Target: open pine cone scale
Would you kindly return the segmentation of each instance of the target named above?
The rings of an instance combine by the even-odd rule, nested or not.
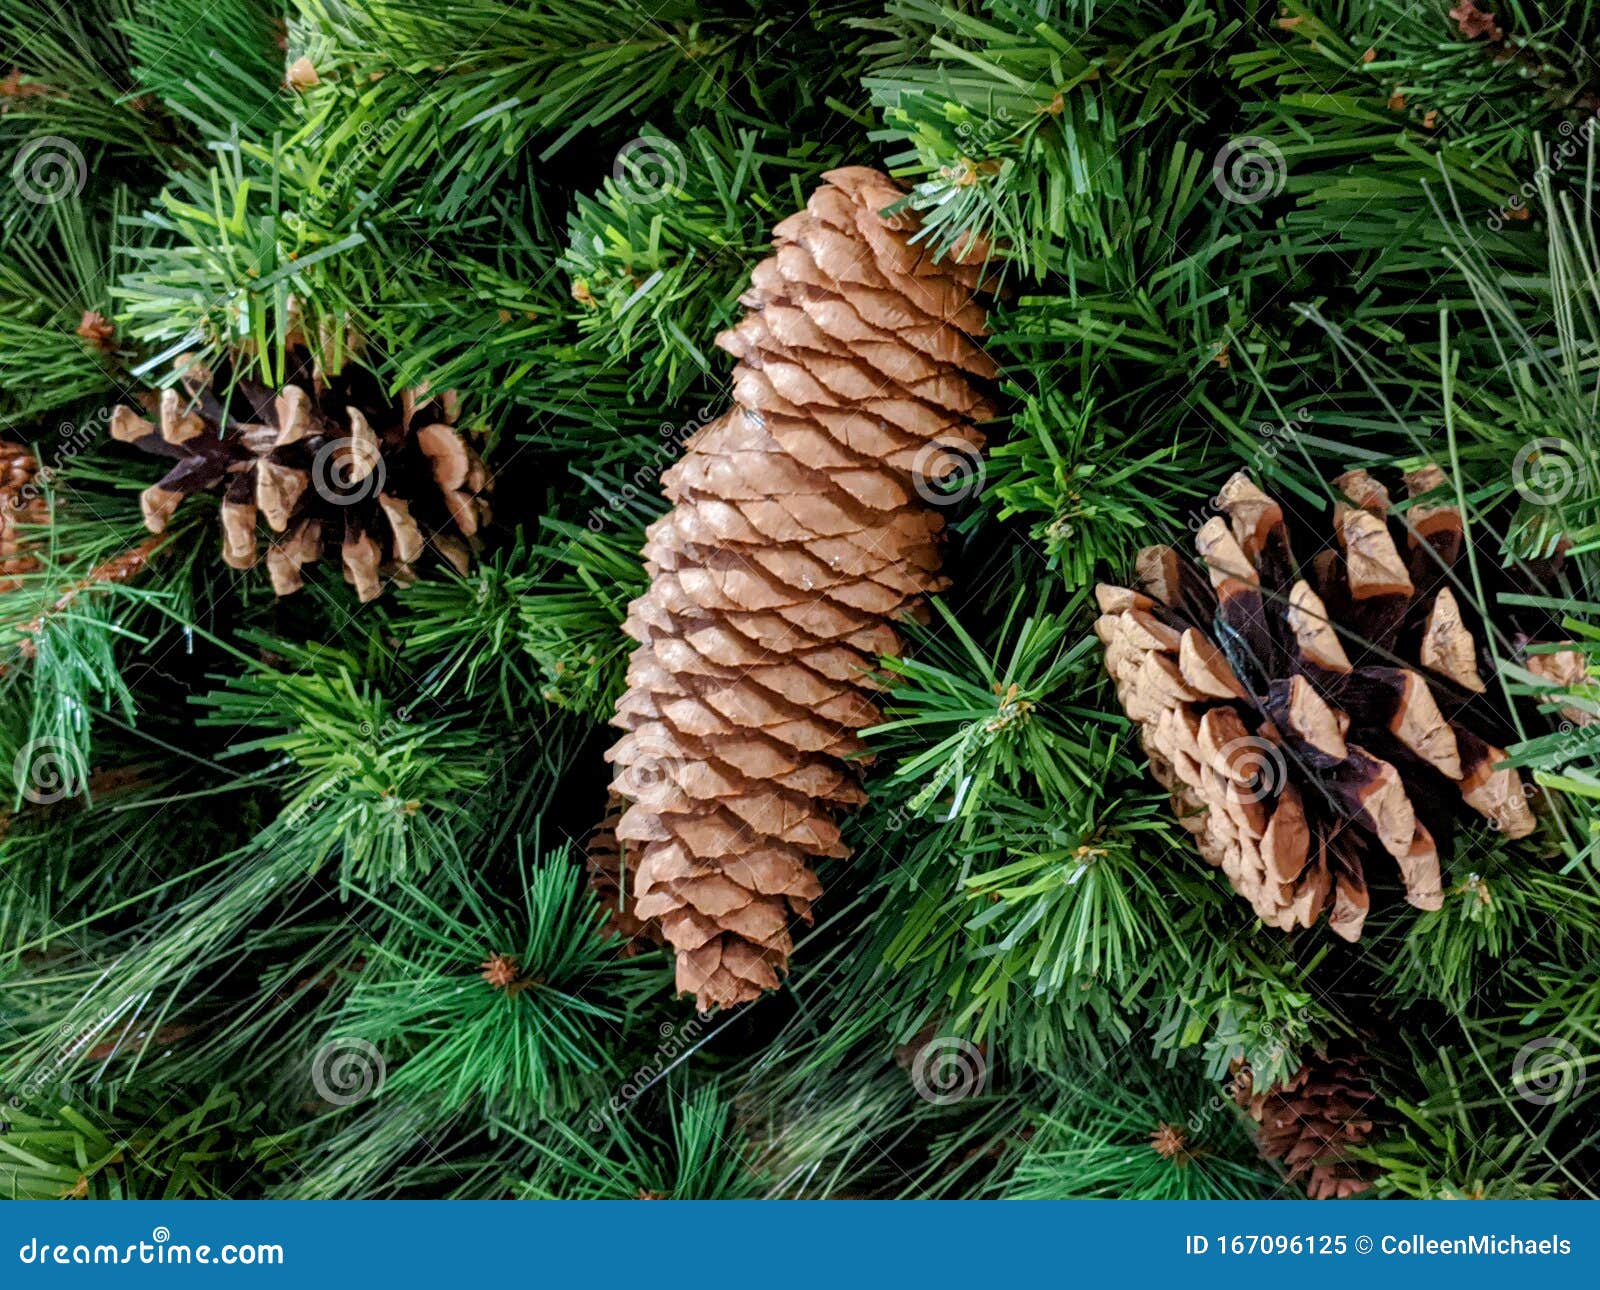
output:
[[[1430,500],[1445,482],[1440,471],[1426,466],[1405,479],[1413,501],[1399,521],[1381,484],[1361,470],[1336,480],[1344,496],[1334,512],[1335,541],[1303,565],[1295,558],[1282,507],[1240,473],[1230,479],[1218,498],[1219,511],[1195,535],[1199,565],[1167,547],[1146,548],[1136,561],[1142,591],[1103,585],[1096,590],[1102,614],[1096,625],[1121,704],[1137,723],[1153,770],[1200,849],[1270,926],[1310,927],[1322,913],[1345,939],[1358,939],[1370,904],[1366,866],[1384,855],[1397,867],[1411,904],[1433,910],[1442,904],[1439,850],[1462,807],[1515,838],[1531,833],[1535,824],[1518,772],[1498,767],[1506,754],[1480,732],[1484,706],[1479,644],[1464,621],[1450,576],[1465,547],[1463,521],[1455,506]]]
[[[337,543],[344,574],[364,602],[380,594],[385,576],[408,580],[413,565],[430,545],[461,573],[467,570],[470,542],[489,518],[487,469],[455,424],[459,411],[453,393],[434,398],[409,391],[396,406],[373,391],[292,384],[276,391],[242,378],[221,386],[204,365],[180,359],[182,389],[170,386],[150,401],[156,422],[125,405],[114,410],[112,436],[176,463],[141,499],[147,529],[162,533],[182,500],[198,492],[220,490],[224,561],[235,569],[249,569],[259,560],[258,523],[273,535],[265,557],[275,592],[284,596],[303,586],[302,568]]]

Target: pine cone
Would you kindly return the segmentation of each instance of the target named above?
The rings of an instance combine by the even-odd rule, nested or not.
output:
[[[1465,529],[1454,506],[1414,501],[1402,524],[1390,517],[1387,492],[1362,470],[1336,480],[1345,496],[1333,516],[1336,538],[1303,569],[1294,560],[1282,508],[1241,473],[1230,479],[1217,500],[1223,514],[1206,522],[1195,539],[1206,573],[1168,547],[1146,548],[1136,562],[1145,593],[1101,585],[1097,628],[1122,707],[1137,723],[1151,765],[1201,852],[1272,927],[1309,927],[1326,908],[1331,928],[1350,941],[1359,938],[1369,904],[1366,865],[1377,854],[1393,858],[1415,907],[1436,910],[1442,902],[1438,847],[1463,803],[1514,838],[1527,835],[1535,824],[1516,770],[1494,768],[1506,755],[1473,728],[1486,717],[1480,653],[1450,585],[1449,571],[1462,555]],[[1413,500],[1440,488],[1443,474],[1430,466],[1406,477]]]
[[[1284,1162],[1290,1180],[1304,1178],[1309,1199],[1340,1199],[1366,1191],[1371,1184],[1363,1177],[1360,1164],[1348,1158],[1346,1148],[1363,1145],[1373,1127],[1369,1109],[1375,1097],[1356,1057],[1337,1054],[1318,1054],[1283,1084],[1255,1093],[1248,1065],[1235,1072],[1232,1085],[1236,1099],[1257,1124],[1257,1142],[1264,1157]]]
[[[338,542],[345,577],[365,603],[382,592],[384,576],[409,581],[413,564],[430,544],[462,573],[468,566],[467,544],[488,520],[489,472],[454,424],[458,411],[452,393],[436,398],[409,390],[397,404],[384,398],[371,378],[359,373],[330,385],[310,375],[275,392],[250,380],[218,381],[203,364],[179,359],[183,391],[169,387],[151,400],[159,425],[129,407],[117,407],[110,427],[113,437],[177,464],[141,497],[147,529],[160,534],[183,499],[201,490],[222,490],[223,559],[234,569],[250,568],[258,561],[258,516],[275,536],[267,548],[267,566],[276,594],[287,595],[302,588],[301,569]]]
[[[632,901],[625,888],[625,880],[632,877],[634,867],[617,837],[616,831],[621,821],[625,804],[617,794],[609,793],[605,817],[590,835],[586,847],[586,865],[589,877],[589,886],[607,915],[603,928],[605,934],[617,936],[623,940],[622,955],[632,957],[651,945],[659,946],[662,942],[661,933],[654,921],[638,918],[631,907]]]
[[[615,723],[628,732],[608,754],[618,770],[612,786],[632,803],[616,832],[623,842],[640,844],[634,914],[657,921],[678,954],[678,989],[697,994],[701,1009],[738,1004],[777,986],[790,952],[789,913],[806,918],[821,889],[808,861],[847,855],[834,815],[864,800],[856,772],[865,747],[855,732],[879,720],[875,657],[899,651],[892,622],[945,584],[938,578],[940,517],[916,498],[982,446],[973,423],[992,414],[973,380],[992,378],[995,366],[972,340],[985,330],[974,254],[937,263],[912,238],[914,222],[879,213],[905,194],[874,170],[849,168],[831,172],[803,210],[776,226],[775,254],[757,266],[742,302],[751,312],[716,342],[736,357],[733,409],[699,431],[662,481],[673,510],[650,528],[644,554],[653,585],[631,607],[625,630],[638,641]]]
[[[47,503],[35,483],[38,467],[37,460],[26,446],[0,440],[0,592],[15,590],[19,585],[20,576],[39,569],[38,561],[27,549],[27,540],[19,531],[19,526],[47,524],[49,516]]]

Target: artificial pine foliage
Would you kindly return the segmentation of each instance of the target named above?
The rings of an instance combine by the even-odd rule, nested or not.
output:
[[[45,1197],[1123,1197],[1600,1196],[1600,559],[1600,160],[1594,0],[1177,0],[606,0],[79,0],[0,0],[0,768],[0,1194]],[[1283,761],[1282,790],[1243,806],[1181,736],[1228,714]],[[382,485],[343,507],[311,487],[319,451],[342,444],[352,483]],[[1306,862],[1277,820],[1292,789],[1303,812]],[[956,475],[917,451],[942,436],[961,451]],[[1182,594],[1172,608],[1130,590],[1144,573]],[[1157,745],[1179,800],[1152,780],[1142,741]],[[608,767],[617,703],[635,728]]]

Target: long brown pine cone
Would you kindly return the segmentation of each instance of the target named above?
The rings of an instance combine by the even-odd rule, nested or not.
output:
[[[130,407],[117,407],[111,425],[112,437],[176,462],[167,475],[141,495],[147,529],[161,534],[183,499],[202,490],[222,491],[223,560],[236,570],[252,568],[259,556],[258,518],[272,534],[265,557],[274,590],[282,596],[302,588],[302,568],[337,547],[345,576],[363,602],[380,595],[386,578],[409,581],[413,565],[430,545],[462,573],[468,567],[470,542],[489,518],[489,473],[455,423],[459,411],[452,392],[434,398],[416,390],[390,401],[364,372],[326,383],[303,365],[304,376],[276,391],[249,380],[221,380],[197,360],[179,358],[180,384],[151,397],[156,423]]]
[[[1294,559],[1282,508],[1241,473],[1231,477],[1218,499],[1220,511],[1196,535],[1203,569],[1167,547],[1147,548],[1136,561],[1143,592],[1101,585],[1097,629],[1123,710],[1136,722],[1154,775],[1172,794],[1175,810],[1205,858],[1220,868],[1266,923],[1284,930],[1311,926],[1326,909],[1332,929],[1350,941],[1359,938],[1370,902],[1366,867],[1381,856],[1397,866],[1411,905],[1434,910],[1442,904],[1439,847],[1463,805],[1514,838],[1536,827],[1519,774],[1498,766],[1506,754],[1476,731],[1489,661],[1464,621],[1449,574],[1463,555],[1464,525],[1456,507],[1430,498],[1446,481],[1430,466],[1406,477],[1413,504],[1398,520],[1382,485],[1362,470],[1336,480],[1344,496],[1333,516],[1334,539],[1303,567]]]
[[[1233,1073],[1234,1097],[1256,1123],[1256,1140],[1263,1156],[1284,1163],[1290,1180],[1303,1180],[1309,1199],[1340,1199],[1366,1191],[1370,1185],[1359,1162],[1349,1158],[1346,1149],[1363,1145],[1373,1130],[1372,1109],[1375,1096],[1358,1059],[1352,1055],[1333,1052],[1315,1054],[1283,1083],[1259,1092],[1253,1089],[1250,1070],[1246,1065]]]
[[[938,589],[940,519],[926,481],[942,479],[983,445],[975,424],[993,413],[978,384],[995,376],[995,366],[974,341],[985,329],[977,251],[939,261],[913,240],[914,220],[880,213],[905,194],[875,170],[850,168],[830,172],[802,211],[775,228],[775,253],[756,267],[742,302],[750,312],[716,342],[735,357],[734,408],[700,430],[662,482],[673,509],[649,529],[645,554],[651,589],[631,605],[625,629],[638,641],[615,723],[628,733],[607,753],[617,769],[612,787],[631,803],[616,832],[638,848],[635,916],[655,920],[677,952],[677,984],[705,1009],[745,1002],[778,985],[792,948],[788,916],[807,918],[821,889],[809,861],[848,855],[834,815],[863,801],[856,768],[866,749],[855,732],[878,721],[876,657],[900,649],[892,623]]]

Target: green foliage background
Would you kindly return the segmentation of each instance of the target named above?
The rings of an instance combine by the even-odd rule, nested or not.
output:
[[[1534,839],[1470,838],[1450,858],[1445,908],[1423,915],[1381,891],[1362,942],[1267,932],[1185,842],[1101,679],[1091,589],[1150,542],[1184,538],[1220,482],[1239,467],[1312,509],[1340,469],[1436,459],[1458,480],[1484,569],[1566,548],[1569,595],[1549,605],[1592,658],[1600,652],[1600,310],[1592,2],[1498,4],[1502,43],[1464,35],[1445,0],[846,0],[840,3],[590,0],[0,0],[0,423],[36,453],[55,522],[31,534],[42,564],[3,596],[0,758],[19,769],[0,841],[0,1193],[16,1196],[1282,1196],[1296,1191],[1257,1151],[1222,1085],[1239,1059],[1267,1083],[1332,1041],[1360,1044],[1378,1091],[1368,1163],[1381,1195],[1592,1196],[1600,1189],[1600,908],[1594,731],[1557,712],[1600,713],[1594,688],[1551,694],[1501,645],[1524,739],[1512,754],[1547,791]],[[706,1019],[671,997],[670,964],[599,939],[580,844],[603,810],[605,723],[620,686],[642,528],[660,509],[655,476],[725,395],[728,366],[712,347],[775,223],[835,164],[879,164],[903,179],[936,247],[990,236],[1004,284],[990,343],[1006,374],[983,487],[952,513],[951,591],[913,638],[876,743],[870,791],[783,993]],[[143,576],[122,586],[82,580],[142,538],[137,497],[156,472],[105,433],[110,408],[167,378],[176,353],[226,354],[272,382],[294,331],[315,339],[326,364],[366,363],[390,386],[455,387],[498,475],[495,532],[469,576],[442,569],[363,608],[326,566],[290,601],[219,562],[212,502],[189,500]],[[933,1043],[981,1064],[984,1079],[958,1100],[924,1096],[907,1071]],[[1572,480],[1552,501],[1521,495],[1507,465],[1537,439],[1561,441]],[[476,977],[490,953],[514,954],[535,985],[506,995]],[[1526,1059],[1555,1047],[1560,1097],[1527,1096]],[[110,354],[75,334],[86,310],[116,324]],[[1158,1125],[1181,1126],[1192,1149],[1168,1160],[1149,1146]]]

